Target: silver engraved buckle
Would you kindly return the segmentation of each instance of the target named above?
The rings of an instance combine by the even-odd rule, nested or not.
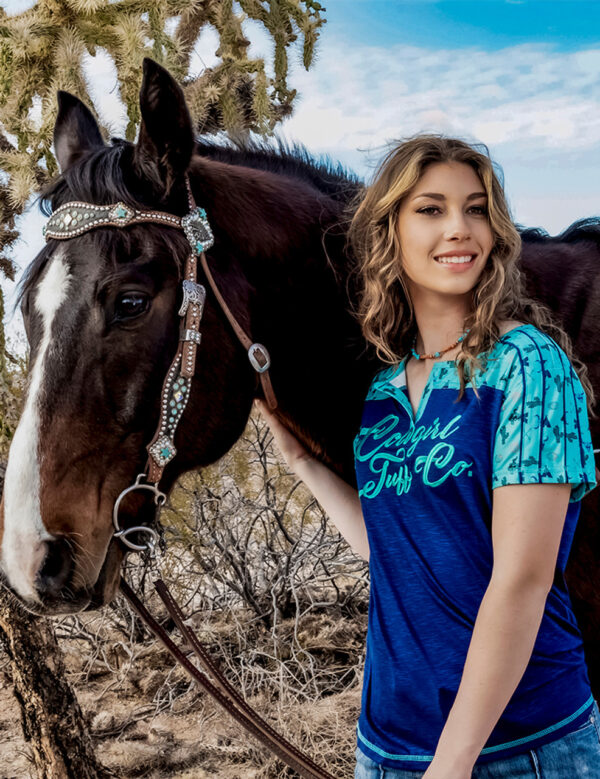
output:
[[[253,343],[248,350],[248,357],[252,366],[258,373],[262,373],[268,370],[271,364],[270,356],[265,346],[259,343]]]
[[[199,306],[200,310],[199,316],[202,316],[206,295],[206,290],[202,285],[189,280],[184,280],[182,284],[183,292],[183,297],[181,306],[177,314],[181,317],[185,316],[190,305],[195,305]]]

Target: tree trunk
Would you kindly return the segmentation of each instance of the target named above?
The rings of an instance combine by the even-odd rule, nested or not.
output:
[[[66,677],[66,670],[61,651],[56,639],[51,621],[31,615],[0,584],[0,641],[8,653],[14,694],[20,704],[23,735],[31,748],[39,779],[102,779],[116,775],[97,761],[89,732],[74,692]],[[3,492],[5,465],[0,462],[0,496]]]
[[[14,693],[21,707],[23,734],[32,750],[39,779],[96,779],[115,775],[97,761],[89,732],[73,690],[66,678],[65,664],[50,621],[35,617],[27,612],[4,590],[0,590],[0,639],[9,654]]]

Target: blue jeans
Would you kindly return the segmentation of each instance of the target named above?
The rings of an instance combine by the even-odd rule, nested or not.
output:
[[[595,701],[588,720],[580,728],[562,737],[521,754],[475,766],[472,773],[472,779],[600,779],[600,711]],[[366,756],[357,748],[356,759],[355,779],[420,779],[426,771],[398,769],[383,767]]]

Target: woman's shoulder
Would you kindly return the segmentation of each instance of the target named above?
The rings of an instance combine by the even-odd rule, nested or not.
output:
[[[512,330],[518,328],[526,326],[526,323],[521,322],[516,320],[504,320],[499,323],[500,336],[502,337]]]
[[[505,378],[519,373],[530,380],[549,378],[558,379],[571,373],[571,367],[569,359],[559,344],[547,333],[532,324],[508,320],[501,323],[500,336],[490,353],[497,365],[498,369],[505,368],[501,372]]]
[[[500,351],[508,352],[521,351],[532,352],[541,349],[563,353],[563,351],[557,342],[547,333],[541,330],[533,324],[512,320],[505,320],[499,324],[500,334],[496,345],[506,347]]]

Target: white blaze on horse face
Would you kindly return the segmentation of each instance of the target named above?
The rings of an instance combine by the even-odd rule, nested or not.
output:
[[[35,579],[46,554],[45,541],[52,538],[43,525],[40,504],[40,468],[38,458],[40,417],[39,398],[44,383],[45,369],[51,344],[52,327],[57,313],[66,299],[70,280],[69,270],[65,257],[65,250],[61,248],[49,262],[35,295],[35,311],[42,319],[42,336],[30,377],[29,389],[25,406],[11,446],[5,477],[4,508],[4,533],[2,545],[2,568],[10,584],[22,598],[39,601],[35,588]],[[59,358],[57,354],[52,354],[53,361]]]

